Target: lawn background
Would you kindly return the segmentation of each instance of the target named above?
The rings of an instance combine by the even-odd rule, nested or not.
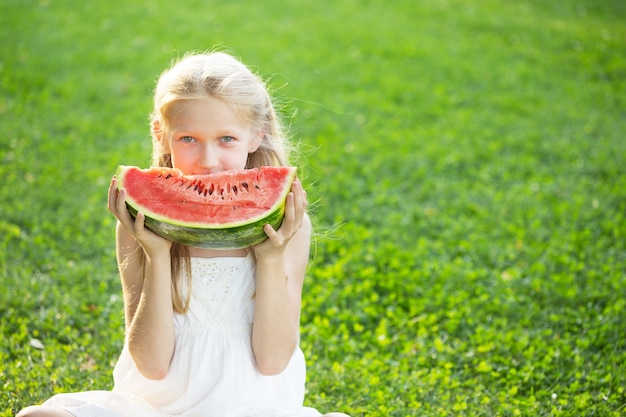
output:
[[[503,1],[492,0],[390,1],[135,1],[5,0],[0,5],[0,280],[0,416],[9,416],[25,405],[42,401],[56,392],[111,388],[111,370],[123,341],[122,297],[114,257],[114,222],[105,205],[107,185],[118,164],[148,166],[150,150],[147,122],[153,83],[160,72],[185,51],[218,47],[232,52],[268,79],[290,124],[292,137],[302,142],[301,174],[307,187],[319,233],[303,299],[302,346],[309,361],[307,404],[323,410],[339,409],[356,416],[618,416],[626,412],[626,168],[626,25],[626,6],[619,0]]]

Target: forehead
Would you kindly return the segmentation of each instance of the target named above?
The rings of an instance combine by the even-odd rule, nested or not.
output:
[[[181,100],[174,102],[169,106],[165,115],[166,122],[172,126],[177,125],[211,125],[230,126],[238,128],[249,128],[251,125],[240,109],[221,99],[211,96],[209,97]]]

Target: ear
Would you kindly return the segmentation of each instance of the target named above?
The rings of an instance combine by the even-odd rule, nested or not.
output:
[[[251,142],[249,148],[248,153],[252,153],[256,151],[257,151],[261,144],[265,135],[263,131],[259,130]]]
[[[165,140],[164,135],[162,123],[158,120],[153,120],[151,123],[151,133],[154,139],[162,146],[165,153],[169,153],[169,143]]]

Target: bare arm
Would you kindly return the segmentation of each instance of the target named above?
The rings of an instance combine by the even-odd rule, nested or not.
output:
[[[306,194],[297,181],[292,188],[292,192],[288,198],[284,222],[278,232],[267,226],[265,227],[270,239],[254,248],[257,264],[255,308],[252,335],[252,345],[258,369],[263,374],[271,375],[280,373],[287,365],[298,343],[302,288],[309,256],[311,229],[310,219],[304,214],[307,205]]]
[[[131,356],[142,375],[150,379],[161,379],[166,376],[174,349],[173,311],[171,293],[170,242],[155,235],[143,227],[144,217],[140,213],[135,221],[126,210],[124,191],[117,192],[115,180],[113,180],[109,192],[109,210],[119,219],[116,231],[117,256],[124,295],[127,343]]]

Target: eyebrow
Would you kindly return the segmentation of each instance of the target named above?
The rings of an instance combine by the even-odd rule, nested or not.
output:
[[[178,129],[170,129],[171,135],[174,136],[201,136],[201,131],[197,129],[190,128],[182,127]],[[224,128],[217,130],[217,137],[224,137],[226,136],[238,138],[242,136],[245,132],[240,129],[234,128]]]

